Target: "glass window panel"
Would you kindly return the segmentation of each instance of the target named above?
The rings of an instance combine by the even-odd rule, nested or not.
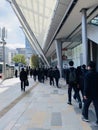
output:
[[[42,14],[43,16],[44,12],[43,6],[39,6],[39,12],[41,16]]]
[[[38,6],[37,2],[34,2],[33,4],[33,8],[36,13],[38,10]]]
[[[44,5],[44,1],[46,0],[39,0],[39,4],[42,5]]]
[[[51,9],[52,9],[56,2],[55,0],[46,0],[46,7],[50,8]]]
[[[45,15],[48,19],[50,16],[51,12],[52,11],[47,8],[45,8]]]
[[[27,0],[27,5],[30,10],[33,10],[32,5],[33,5],[33,1],[31,0]],[[23,0],[21,0],[21,1],[22,1]]]
[[[34,33],[38,41],[42,41],[39,43],[43,43],[45,35],[47,32],[51,19],[50,19],[52,14],[57,0],[16,0],[21,9],[22,12],[26,19],[29,24],[29,25]]]

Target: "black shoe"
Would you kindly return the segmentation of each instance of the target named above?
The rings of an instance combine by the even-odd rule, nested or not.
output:
[[[69,102],[66,104],[73,105],[71,104],[73,103]]]
[[[62,88],[58,86],[57,88]]]
[[[82,103],[79,103],[79,107],[81,110],[82,106]]]

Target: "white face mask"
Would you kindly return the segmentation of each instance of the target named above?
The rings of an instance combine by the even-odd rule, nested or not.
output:
[[[92,68],[89,66],[86,68],[89,70]]]

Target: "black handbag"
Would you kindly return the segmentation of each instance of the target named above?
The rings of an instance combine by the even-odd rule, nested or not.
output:
[[[25,86],[29,86],[29,83],[28,78],[25,82]]]

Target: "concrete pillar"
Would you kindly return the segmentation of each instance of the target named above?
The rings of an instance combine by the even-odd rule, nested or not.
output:
[[[88,48],[87,35],[87,23],[86,19],[87,21],[86,16],[86,9],[82,9],[81,11],[82,15],[82,38],[83,52],[83,64],[86,64],[87,66],[88,58]]]
[[[58,66],[60,71],[60,75],[62,78],[62,44],[60,40],[55,40],[56,48],[57,58]]]

